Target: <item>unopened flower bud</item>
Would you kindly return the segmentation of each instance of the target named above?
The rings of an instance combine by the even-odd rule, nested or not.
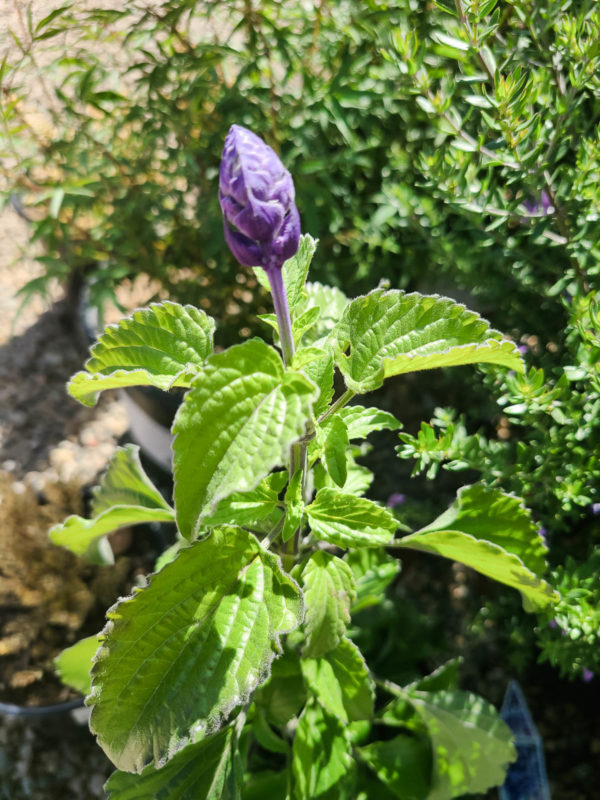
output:
[[[285,261],[296,253],[299,244],[300,230],[300,217],[294,201],[295,195],[292,178],[274,151],[259,137],[247,129],[238,125],[232,125],[226,137],[221,163],[219,181],[219,200],[224,217],[224,231],[226,242],[239,262],[246,266],[260,266],[267,270],[280,269]]]

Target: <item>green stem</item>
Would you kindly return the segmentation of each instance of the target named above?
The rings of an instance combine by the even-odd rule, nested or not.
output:
[[[272,297],[277,320],[283,358],[285,365],[289,366],[295,351],[291,320],[287,298],[281,269],[274,268],[266,271],[270,284]]]

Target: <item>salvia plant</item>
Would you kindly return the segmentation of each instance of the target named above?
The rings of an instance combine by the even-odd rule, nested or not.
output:
[[[72,647],[58,659],[63,679],[88,691],[92,731],[117,769],[106,784],[110,800],[233,798],[400,798],[440,800],[482,791],[503,782],[506,769],[515,756],[510,731],[487,700],[457,688],[458,661],[448,662],[429,675],[404,686],[370,669],[356,643],[356,614],[376,609],[401,567],[396,554],[406,549],[458,561],[519,592],[526,610],[552,609],[559,596],[544,579],[546,546],[521,499],[483,485],[464,486],[448,510],[416,532],[402,531],[392,511],[366,497],[373,475],[358,461],[362,441],[372,432],[402,426],[392,414],[354,401],[395,377],[418,370],[482,363],[522,371],[519,349],[476,314],[448,298],[378,288],[351,301],[339,290],[305,281],[317,242],[301,232],[292,179],[274,151],[248,129],[234,125],[226,138],[218,187],[226,240],[237,259],[270,287],[275,312],[263,320],[274,329],[275,346],[257,337],[222,350],[213,346],[214,321],[199,309],[170,302],[151,305],[103,331],[84,368],[68,384],[71,395],[90,406],[102,390],[134,385],[187,389],[173,425],[174,502],[168,502],[149,481],[132,444],[118,449],[93,497],[91,518],[71,517],[50,532],[54,542],[96,560],[111,559],[105,536],[120,526],[152,521],[176,521],[178,540],[161,557],[147,583],[109,609],[105,631]]]

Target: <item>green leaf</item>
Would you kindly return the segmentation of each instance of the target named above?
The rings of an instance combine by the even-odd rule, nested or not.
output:
[[[325,347],[328,340],[348,304],[348,299],[342,291],[334,287],[323,285],[317,282],[306,283],[306,292],[308,297],[307,308],[318,307],[320,311],[320,316],[317,323],[304,337],[304,345],[313,344]]]
[[[374,546],[391,543],[398,523],[390,512],[367,499],[344,493],[334,489],[324,488],[319,490],[313,503],[305,508],[312,529],[319,538],[341,547]]]
[[[290,746],[287,741],[277,734],[267,721],[263,710],[259,707],[256,711],[252,724],[252,732],[258,743],[265,749],[279,754],[287,755],[290,750]]]
[[[465,794],[485,793],[489,788],[503,784],[508,765],[517,758],[510,730],[493,707],[483,699],[471,693],[456,690],[430,693],[426,692],[411,692],[408,699],[426,726],[431,739],[434,761],[434,777],[431,793],[427,795],[428,800],[445,800]]]
[[[174,452],[175,500],[178,526],[183,536],[189,539],[196,535],[204,517],[212,514],[221,500],[236,492],[250,491],[277,466],[284,466],[288,460],[291,444],[303,435],[317,392],[316,386],[302,375],[284,371],[282,361],[275,350],[256,338],[210,357],[195,379],[178,412],[174,424]]]
[[[139,458],[139,447],[130,444],[117,449],[99,486],[94,489],[91,511],[94,516],[89,520],[76,515],[70,516],[61,523],[49,529],[49,537],[53,543],[66,548],[78,555],[94,556],[94,547],[100,538],[122,527],[148,522],[161,521],[174,521],[174,511],[152,484],[144,471]]]
[[[334,371],[333,354],[330,352],[325,354],[320,358],[312,361],[303,366],[301,371],[319,388],[320,392],[319,398],[314,405],[313,412],[314,416],[318,417],[328,409],[334,393]]]
[[[301,669],[300,659],[295,651],[285,650],[283,654],[273,662],[270,676],[267,682],[257,690],[254,696],[257,705],[264,709],[267,719],[274,725],[279,727],[287,725],[300,711],[305,704],[307,696]]]
[[[241,528],[216,528],[209,538],[182,549],[176,559],[150,578],[149,586],[113,606],[92,673],[91,728],[103,749],[120,770],[139,771],[152,759],[160,767],[190,740],[217,730],[235,707],[246,702],[255,688],[267,678],[270,665],[279,647],[279,636],[297,627],[302,617],[302,600],[296,583],[280,569],[278,558],[262,549],[255,538]]]
[[[318,658],[337,647],[344,634],[350,619],[350,608],[355,596],[355,590],[352,572],[346,563],[339,558],[323,551],[315,551],[305,564],[302,573],[305,607],[304,629],[306,636],[306,644],[303,651],[303,657]]]
[[[347,479],[347,465],[346,452],[349,445],[349,438],[348,431],[342,417],[334,416],[327,427],[324,444],[324,457],[327,470],[332,479],[339,487],[343,487]]]
[[[299,720],[294,739],[292,765],[295,789],[294,796],[297,800],[350,800],[352,796],[351,790],[354,773],[354,764],[351,752],[351,746],[342,723],[323,709],[317,702],[311,702],[305,708]]]
[[[285,496],[286,514],[283,528],[281,534],[282,541],[285,542],[292,538],[298,530],[302,522],[304,512],[303,491],[303,472],[299,469],[292,478],[287,488]]]
[[[528,564],[537,567],[544,564],[543,557],[544,547],[527,511],[518,499],[486,487],[475,486],[462,488],[455,504],[429,526],[396,542],[397,546],[433,553],[464,564],[491,578],[520,591],[527,611],[542,608],[560,599],[552,587],[530,569]]]
[[[450,530],[457,530],[494,543],[511,553],[518,555],[528,569],[537,574],[543,574],[547,567],[545,557],[547,549],[529,510],[525,506],[521,498],[504,493],[497,489],[489,488],[482,484],[461,487],[457,493],[457,499],[449,509],[419,532]]]
[[[316,307],[312,307],[301,313],[293,323],[292,328],[295,346],[298,346],[305,334],[311,330],[317,322],[320,316],[320,309]]]
[[[400,800],[430,800],[429,789],[431,781],[431,753],[426,741],[420,738],[402,734],[386,741],[377,741],[360,748],[358,752],[360,756],[374,772],[382,783]]]
[[[215,512],[204,519],[204,524],[209,527],[227,524],[249,525],[260,521],[266,518],[275,511],[279,501],[279,490],[268,477],[254,489],[248,492],[237,492],[222,500],[218,505]]]
[[[311,691],[327,711],[345,723],[361,720],[370,720],[373,714],[374,694],[374,685],[363,657],[356,645],[348,639],[342,638],[335,649],[328,652],[324,657],[303,659],[302,668],[307,684]]]
[[[249,773],[244,784],[242,796],[244,800],[264,800],[269,797],[269,800],[286,800],[289,796],[287,792],[288,782],[288,775],[287,771],[276,772],[269,770],[265,770],[257,773]]]
[[[57,673],[62,682],[78,691],[83,695],[89,694],[91,683],[90,671],[92,666],[92,660],[100,645],[97,634],[80,640],[70,647],[62,651],[54,660],[54,666]]]
[[[351,613],[353,614],[378,604],[384,599],[386,588],[400,570],[400,564],[398,560],[390,556],[382,550],[371,548],[361,548],[347,552],[345,559],[353,572],[356,589],[356,598],[351,608]]]
[[[333,416],[327,419],[323,424],[328,427],[334,419],[341,418],[346,425],[349,440],[366,438],[372,432],[385,429],[396,430],[402,427],[401,423],[390,413],[374,407],[366,407],[359,405],[345,406]]]
[[[150,764],[138,775],[120,771],[113,773],[105,786],[109,800],[212,800],[239,800],[241,795],[236,782],[235,756],[232,746],[233,740],[231,727],[213,736],[187,746],[170,760],[168,764],[158,770]]]
[[[309,234],[305,234],[300,237],[299,247],[296,254],[285,262],[282,268],[282,273],[290,312],[293,318],[297,306],[302,305],[306,295],[304,290],[307,274],[319,240],[313,239]],[[270,291],[270,284],[266,273],[261,267],[254,267],[254,271],[260,284]]]
[[[396,290],[376,289],[367,295],[357,298],[348,305],[334,335],[335,358],[349,388],[360,394],[379,388],[386,377],[420,370],[482,362],[499,364],[519,371],[523,370],[521,357],[514,343],[502,339],[501,334],[489,327],[488,323],[475,313],[447,298],[406,293]]]
[[[158,304],[152,304],[146,309],[135,311],[132,316],[106,328],[92,348],[90,359],[86,362],[84,371],[79,372],[69,381],[68,390],[71,395],[85,405],[91,406],[95,405],[99,391],[137,385],[151,385],[164,390],[177,386],[189,386],[193,376],[213,350],[214,321],[202,311],[189,305],[183,306],[169,301]]]

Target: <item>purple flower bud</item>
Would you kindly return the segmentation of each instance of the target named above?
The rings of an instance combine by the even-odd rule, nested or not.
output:
[[[219,176],[219,200],[224,217],[224,233],[227,244],[239,262],[246,266],[260,266],[267,270],[281,269],[284,262],[296,253],[299,244],[300,230],[300,217],[294,201],[295,193],[291,175],[285,168],[276,153],[259,137],[249,130],[238,125],[232,125],[225,140]]]
[[[582,673],[582,677],[584,682],[589,683],[594,677],[594,672],[586,668],[584,668]]]
[[[597,503],[593,503],[591,507],[592,511],[593,514],[596,515],[600,514],[600,502],[595,502]]]
[[[544,545],[547,545],[547,531],[544,527],[540,527],[538,530],[538,534]]]

